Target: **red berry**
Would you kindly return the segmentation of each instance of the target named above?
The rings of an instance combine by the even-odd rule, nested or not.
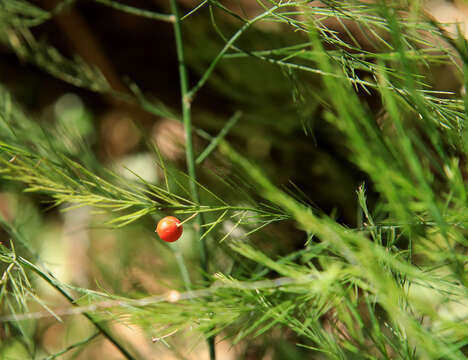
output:
[[[184,226],[180,225],[180,220],[175,217],[171,216],[167,216],[160,220],[157,226],[156,231],[161,239],[167,242],[173,242],[179,239],[182,234]]]

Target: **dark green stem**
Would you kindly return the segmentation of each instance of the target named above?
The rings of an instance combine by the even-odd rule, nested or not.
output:
[[[186,148],[186,157],[188,172],[190,179],[190,189],[193,200],[199,205],[200,199],[196,182],[196,177],[195,160],[193,150],[191,112],[191,100],[189,93],[187,70],[186,70],[182,35],[180,21],[180,17],[176,0],[170,0],[171,10],[176,19],[173,23],[179,71],[182,105],[182,114],[185,133]],[[204,279],[208,281],[208,260],[207,256],[206,243],[205,239],[201,239],[202,231],[202,227],[204,223],[204,216],[200,213],[196,218],[197,223],[196,230],[196,235],[199,245],[200,261]],[[210,336],[207,340],[209,346],[210,358],[212,360],[216,359],[214,336]]]
[[[95,338],[101,333],[97,332],[95,333],[89,337],[81,341],[76,343],[69,346],[63,350],[55,354],[49,356],[44,360],[52,360],[60,357],[66,353],[83,345],[87,344]]]
[[[20,257],[18,259],[21,263],[29,268],[53,287],[63,296],[67,299],[72,306],[79,306],[75,301],[75,300],[58,282],[53,275],[48,272],[44,271],[32,263],[25,259]],[[126,359],[131,360],[136,360],[117,340],[110,332],[110,331],[93,318],[89,313],[84,312],[83,314],[97,329],[101,334],[105,337],[124,355]]]

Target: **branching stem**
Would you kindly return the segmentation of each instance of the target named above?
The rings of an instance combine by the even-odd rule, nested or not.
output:
[[[170,0],[172,14],[176,17],[173,25],[175,37],[177,56],[179,67],[180,84],[182,104],[182,115],[185,133],[186,151],[186,157],[188,172],[190,179],[190,190],[193,200],[199,204],[200,200],[196,182],[196,177],[195,160],[193,150],[191,112],[191,97],[189,93],[187,70],[185,66],[185,61],[182,34],[181,30],[180,17],[176,0]],[[202,229],[204,222],[203,214],[201,213],[197,216],[196,237],[199,244],[200,260],[201,266],[203,273],[204,279],[208,280],[207,276],[208,270],[208,263],[206,247],[206,240],[201,238],[202,234]],[[210,360],[216,360],[214,336],[210,336],[207,340],[209,348]]]

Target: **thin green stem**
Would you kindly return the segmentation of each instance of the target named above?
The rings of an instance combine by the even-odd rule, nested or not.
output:
[[[19,257],[18,259],[21,263],[29,268],[59,292],[72,306],[79,307],[75,300],[58,282],[53,275],[49,272],[44,271],[38,267],[34,264],[23,258]],[[122,354],[126,359],[131,360],[136,360],[119,342],[110,332],[110,331],[93,318],[88,312],[81,313],[96,327],[98,331],[112,343]]]
[[[208,80],[219,62],[224,56],[238,38],[253,24],[259,20],[269,15],[270,13],[279,7],[275,6],[267,12],[263,13],[262,14],[247,22],[233,35],[223,48],[214,59],[209,66],[196,85],[192,88],[188,94],[189,99],[193,98],[193,97]]]
[[[235,125],[242,115],[242,112],[238,111],[228,120],[226,124],[217,136],[213,138],[211,142],[205,149],[197,158],[196,160],[196,164],[201,164],[208,156],[215,149],[219,143],[227,134],[234,125]]]
[[[250,27],[255,23],[273,14],[277,10],[284,7],[290,7],[295,6],[301,3],[293,3],[275,5],[263,13],[248,21],[233,35],[218,54],[213,60],[209,66],[196,85],[187,93],[187,97],[189,101],[193,98],[198,91],[203,87],[210,77],[217,65],[222,59],[227,52],[241,35]]]
[[[126,5],[118,3],[114,1],[108,0],[95,0],[96,2],[104,5],[110,7],[114,8],[123,12],[142,17],[169,22],[174,22],[175,20],[173,15],[157,13],[155,12]]]
[[[188,270],[181,252],[179,246],[174,243],[169,244],[169,245],[174,255],[182,277],[184,284],[186,290],[189,291],[192,289],[192,285],[189,274]]]
[[[193,200],[199,204],[200,200],[196,182],[196,177],[195,160],[193,150],[192,134],[191,111],[191,107],[188,83],[188,77],[185,65],[185,61],[182,34],[181,30],[180,17],[176,0],[171,0],[170,3],[172,12],[175,17],[175,21],[173,24],[178,62],[179,66],[179,71],[182,105],[182,115],[185,133],[186,148],[186,157],[188,172],[190,179],[190,190]],[[196,218],[197,222],[196,231],[196,238],[199,244],[200,261],[204,279],[208,281],[207,272],[208,274],[208,262],[206,244],[206,239],[201,239],[202,233],[202,228],[204,221],[203,214],[200,213]],[[216,360],[215,347],[215,340],[214,336],[210,336],[207,340],[209,348],[210,360]]]
[[[252,291],[257,292],[264,289],[273,288],[282,288],[289,285],[294,286],[305,284],[310,282],[317,281],[317,274],[310,274],[300,278],[282,277],[274,279],[270,279],[254,281],[240,281],[236,280],[225,282],[216,283],[206,288],[188,291],[179,294],[177,300],[169,300],[167,295],[156,295],[139,299],[128,299],[126,302],[121,299],[115,300],[107,300],[89,305],[74,307],[70,308],[54,309],[54,314],[60,316],[71,316],[88,312],[128,306],[138,307],[142,307],[169,302],[178,302],[216,296],[216,292],[220,289],[237,289],[243,292],[248,291]],[[51,312],[43,311],[20,314],[0,316],[0,322],[19,321],[48,318],[52,317]],[[456,293],[462,296],[466,296],[465,292],[461,293]],[[425,280],[429,280],[429,274]]]
[[[94,339],[101,333],[97,332],[82,341],[81,341],[71,345],[67,347],[61,351],[55,354],[49,356],[44,360],[52,360],[57,358],[60,357],[66,353],[83,345],[87,344]]]

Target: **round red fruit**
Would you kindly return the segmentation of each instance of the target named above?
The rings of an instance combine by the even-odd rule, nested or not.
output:
[[[171,216],[167,216],[160,220],[157,226],[156,231],[162,240],[168,242],[173,242],[179,239],[182,234],[183,230],[183,226],[181,224],[180,220],[175,217]]]

